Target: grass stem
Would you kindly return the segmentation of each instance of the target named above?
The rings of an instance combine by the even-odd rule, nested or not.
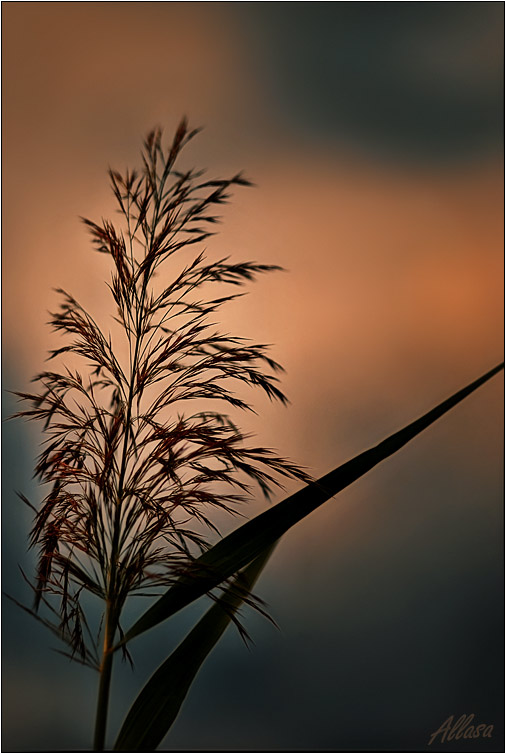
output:
[[[102,661],[100,669],[100,676],[97,705],[93,751],[104,751],[107,728],[107,723],[110,688],[112,673],[114,653],[111,651],[113,646],[117,620],[112,606],[108,602],[106,614],[106,621],[103,652]]]

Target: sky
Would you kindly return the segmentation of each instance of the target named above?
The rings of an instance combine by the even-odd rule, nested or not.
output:
[[[5,415],[16,406],[6,390],[25,390],[56,341],[45,322],[61,286],[103,317],[107,312],[107,262],[93,251],[78,217],[107,218],[113,210],[106,169],[137,165],[143,136],[159,124],[169,139],[183,114],[203,130],[188,149],[188,161],[222,177],[243,170],[256,186],[236,192],[209,252],[281,265],[289,271],[263,278],[224,315],[224,322],[259,342],[273,343],[272,355],[286,367],[283,386],[291,401],[288,409],[257,400],[257,416],[242,423],[264,443],[321,475],[389,435],[503,359],[503,3],[406,3],[39,3],[3,2],[3,378]],[[503,726],[503,383],[499,375],[402,451],[286,534],[257,587],[280,629],[254,614],[245,614],[255,645],[248,651],[232,628],[209,658],[163,748],[175,751],[424,751],[431,733],[450,715],[472,714],[495,727],[495,739],[470,742],[472,751],[499,751]],[[50,651],[57,641],[18,609],[6,604],[3,623],[3,747],[5,751],[81,751],[90,747],[96,680],[90,672]],[[24,599],[27,593],[17,566],[34,567],[26,548],[29,516],[13,492],[18,488],[36,502],[41,496],[31,476],[40,436],[36,427],[17,422],[3,424],[3,588]],[[135,693],[203,608],[199,604],[132,646],[137,669],[119,668],[114,678],[110,741]],[[263,509],[260,497],[251,503],[251,516]]]

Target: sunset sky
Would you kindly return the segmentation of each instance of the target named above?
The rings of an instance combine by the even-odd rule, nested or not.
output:
[[[61,286],[102,317],[108,313],[108,261],[94,252],[78,216],[115,218],[106,169],[139,166],[139,148],[148,130],[160,124],[169,140],[182,115],[204,130],[187,149],[187,163],[224,177],[243,169],[256,188],[237,190],[208,253],[284,266],[288,271],[263,278],[224,314],[224,327],[273,346],[271,354],[287,368],[282,384],[292,402],[288,409],[257,400],[258,416],[242,423],[264,443],[321,475],[394,431],[503,360],[503,3],[438,3],[57,3],[5,2],[3,8],[3,389],[25,390],[56,341],[46,324]],[[300,524],[284,538],[258,587],[281,631],[254,614],[248,620],[256,646],[248,653],[232,628],[208,660],[165,746],[173,750],[414,750],[449,716],[471,713],[502,730],[503,384],[498,376],[403,451]],[[4,751],[87,749],[92,725],[96,678],[50,651],[57,641],[9,604],[4,613]],[[30,569],[26,548],[29,520],[12,490],[41,499],[30,474],[40,438],[35,427],[16,422],[4,426],[4,588],[26,597],[17,562]],[[167,654],[167,637],[161,629],[132,647],[138,668],[119,670],[110,726],[113,732],[141,683]],[[181,632],[199,611],[178,617]],[[5,414],[15,409],[11,398],[4,394]],[[252,516],[263,504],[260,498],[251,507]]]

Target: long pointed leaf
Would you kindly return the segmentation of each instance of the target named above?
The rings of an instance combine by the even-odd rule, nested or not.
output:
[[[153,604],[125,635],[123,642],[128,641],[166,619],[228,578],[249,563],[293,526],[327,500],[341,491],[365,474],[375,466],[396,452],[484,383],[504,368],[504,362],[497,366],[444,401],[427,413],[372,448],[367,450],[246,523],[221,540],[194,562],[194,566],[188,575],[182,576],[166,593]]]
[[[178,713],[193,681],[203,663],[226,629],[235,613],[251,590],[273,551],[274,545],[256,559],[242,572],[217,603],[210,608],[185,639],[157,670],[144,687],[132,706],[119,733],[114,749],[116,751],[154,751],[170,728]]]

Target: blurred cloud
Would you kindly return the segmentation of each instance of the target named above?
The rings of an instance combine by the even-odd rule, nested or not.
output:
[[[412,162],[423,160],[451,161],[473,153],[502,147],[502,105],[497,95],[502,86],[502,34],[504,7],[497,3],[438,3],[342,2],[338,3],[256,5],[253,17],[258,22],[248,26],[249,33],[257,39],[262,50],[266,84],[286,121],[328,140],[343,137],[375,153]],[[250,16],[251,8],[245,7],[242,16]]]

